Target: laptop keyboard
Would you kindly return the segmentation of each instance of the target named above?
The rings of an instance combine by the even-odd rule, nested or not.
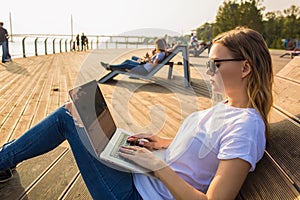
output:
[[[129,144],[127,141],[128,135],[124,133],[121,133],[121,134],[116,143],[116,145],[114,145],[114,147],[110,154],[112,156],[116,158],[125,159],[121,157],[119,155],[119,150],[120,146],[126,145],[130,145]]]

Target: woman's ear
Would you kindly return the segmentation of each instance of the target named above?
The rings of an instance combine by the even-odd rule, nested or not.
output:
[[[249,75],[252,70],[252,69],[248,61],[246,60],[243,65],[244,65],[242,71],[242,78],[243,78]]]

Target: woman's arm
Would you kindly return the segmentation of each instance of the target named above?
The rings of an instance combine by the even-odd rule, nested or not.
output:
[[[212,199],[216,200],[221,199],[235,199],[243,183],[247,176],[248,172],[250,168],[250,164],[243,160],[236,158],[237,159],[225,160],[221,160],[218,167],[216,174],[211,183],[206,194],[199,191],[194,188],[182,179],[169,167],[165,167],[154,172],[155,176],[157,177],[165,184],[176,199]]]
[[[250,168],[250,164],[243,160],[237,158],[228,160],[220,160],[218,168],[216,173],[210,185],[206,194],[199,191],[192,186],[184,180],[164,162],[156,157],[154,154],[145,148],[134,146],[128,146],[120,148],[120,155],[134,162],[143,167],[148,169],[153,172],[155,176],[163,182],[172,194],[176,200],[184,199],[198,199],[202,200],[212,199],[216,200],[221,199],[235,199],[247,175]]]

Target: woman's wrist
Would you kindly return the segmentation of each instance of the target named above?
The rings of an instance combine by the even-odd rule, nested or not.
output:
[[[168,148],[173,139],[171,138],[161,138],[162,149],[164,149]]]

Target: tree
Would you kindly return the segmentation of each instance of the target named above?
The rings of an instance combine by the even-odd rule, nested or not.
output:
[[[255,30],[259,32],[262,32],[263,30],[263,16],[262,12],[264,9],[264,7],[258,9],[260,1],[254,0],[251,1],[242,1],[239,7],[239,14],[240,16],[239,25],[244,26],[246,26]]]
[[[300,12],[300,8],[295,6],[296,5],[292,5],[290,8],[286,9],[283,11],[286,16],[285,18],[284,25],[286,28],[284,32],[284,36],[287,38],[295,38],[300,35],[299,20]]]
[[[245,26],[254,29],[261,33],[264,37],[267,43],[270,48],[282,48],[287,46],[283,44],[284,39],[298,39],[298,44],[300,40],[300,8],[294,5],[287,9],[283,10],[283,14],[281,11],[269,12],[263,16],[264,7],[260,5],[263,0],[225,0],[223,4],[219,7],[215,21],[215,23],[206,23],[197,28],[197,37],[202,40],[207,41],[214,37],[218,34],[229,30],[234,28],[238,26]],[[295,43],[296,41],[291,40],[290,43]]]
[[[281,12],[279,11],[275,12],[269,12],[265,14],[265,21],[263,22],[264,30],[262,33],[266,41],[266,42],[270,48],[281,48],[283,47],[282,43],[281,39],[282,40],[283,22],[284,18]]]
[[[204,24],[198,28],[196,30],[196,34],[197,38],[204,41],[204,42],[208,42],[208,41],[212,40],[213,35],[212,37],[213,24],[209,23],[206,23]]]
[[[216,22],[213,30],[213,34],[214,36],[222,32],[227,31],[234,28],[238,26],[245,26],[251,28],[260,32],[263,31],[262,11],[264,10],[264,7],[260,8],[258,8],[260,4],[261,0],[252,0],[244,1],[242,0],[241,3],[238,3],[237,0],[232,0],[234,1],[229,0],[224,2],[223,6],[220,6],[216,17]]]
[[[226,0],[223,5],[224,6],[220,6],[217,13],[216,20],[213,30],[213,36],[215,36],[220,33],[227,31],[236,27],[239,23],[239,4],[234,1],[230,1],[226,2]]]

